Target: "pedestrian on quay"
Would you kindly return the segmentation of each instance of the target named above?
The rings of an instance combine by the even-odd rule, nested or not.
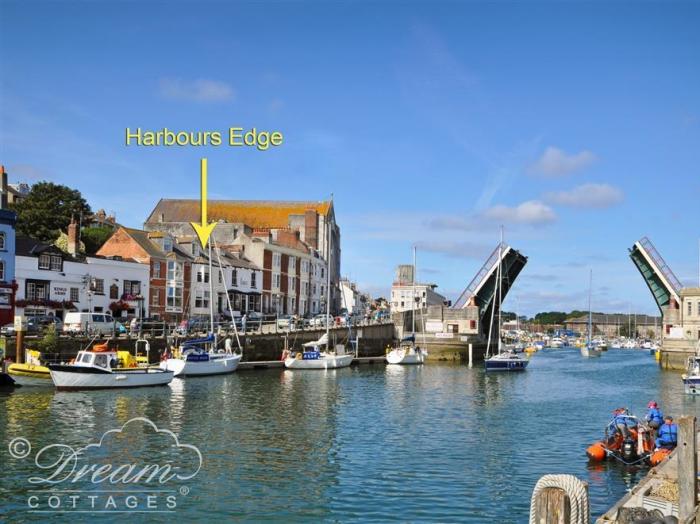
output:
[[[648,404],[648,411],[645,417],[646,422],[652,431],[652,439],[656,436],[657,431],[663,423],[664,419],[662,412],[658,407],[657,402],[652,400]]]
[[[245,313],[244,313],[241,319],[241,329],[243,334],[246,334],[247,315],[246,313]]]
[[[666,416],[664,419],[664,424],[659,428],[658,437],[655,442],[657,448],[674,449],[677,444],[678,426],[673,421],[673,416]]]

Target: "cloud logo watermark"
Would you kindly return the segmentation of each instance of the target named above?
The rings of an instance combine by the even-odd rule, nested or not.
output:
[[[106,431],[98,442],[78,448],[59,443],[44,446],[35,453],[33,463],[40,472],[27,478],[31,487],[27,501],[27,510],[41,513],[70,512],[87,513],[128,512],[166,513],[175,511],[179,500],[188,495],[190,490],[183,482],[193,479],[201,469],[204,460],[197,446],[180,442],[178,436],[168,429],[159,429],[149,418],[137,417],[129,420],[119,428]],[[28,459],[32,452],[31,442],[20,436],[8,443],[8,453],[16,460]]]

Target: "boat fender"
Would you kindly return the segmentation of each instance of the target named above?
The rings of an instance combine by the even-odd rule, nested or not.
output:
[[[587,448],[586,453],[589,458],[594,461],[602,461],[606,458],[607,454],[606,449],[601,441],[595,443]]]
[[[651,454],[649,461],[652,466],[656,466],[666,459],[670,454],[672,450],[662,448],[655,451]]]
[[[297,360],[301,360],[303,357],[302,353],[301,352],[297,352],[299,353],[296,353],[296,358]]]

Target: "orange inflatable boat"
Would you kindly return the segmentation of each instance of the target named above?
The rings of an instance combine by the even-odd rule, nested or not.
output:
[[[591,461],[603,461],[610,458],[628,465],[637,465],[649,461],[652,455],[660,462],[664,457],[654,452],[654,441],[650,430],[643,421],[625,411],[624,413],[617,413],[616,417],[623,417],[626,423],[628,435],[624,437],[617,428],[615,417],[610,421],[605,430],[604,438],[588,447],[586,453]]]

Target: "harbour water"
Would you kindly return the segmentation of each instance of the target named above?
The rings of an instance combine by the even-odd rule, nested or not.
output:
[[[642,477],[646,470],[630,470],[611,464],[589,466],[583,450],[600,436],[613,408],[622,405],[643,416],[648,399],[657,399],[665,413],[698,415],[700,403],[684,395],[678,373],[661,370],[647,351],[611,350],[598,359],[582,359],[577,349],[543,350],[533,357],[526,373],[486,375],[481,366],[431,364],[419,367],[363,366],[324,372],[272,370],[237,373],[223,377],[176,380],[169,386],[128,391],[59,392],[26,388],[0,392],[0,437],[3,481],[0,496],[0,521],[42,521],[47,515],[27,512],[28,477],[37,473],[34,463],[9,456],[8,442],[23,437],[36,449],[57,442],[81,447],[135,417],[144,417],[178,434],[180,442],[196,445],[203,457],[201,471],[187,483],[188,493],[177,500],[178,521],[343,521],[527,522],[531,492],[537,479],[545,473],[571,473],[589,482],[593,516],[600,515]],[[93,514],[57,514],[53,520],[91,521]],[[132,443],[133,454],[158,452]],[[154,515],[134,513],[129,520],[153,520]],[[99,515],[116,522],[125,518],[123,513]],[[75,489],[90,489],[87,483],[77,483]]]

